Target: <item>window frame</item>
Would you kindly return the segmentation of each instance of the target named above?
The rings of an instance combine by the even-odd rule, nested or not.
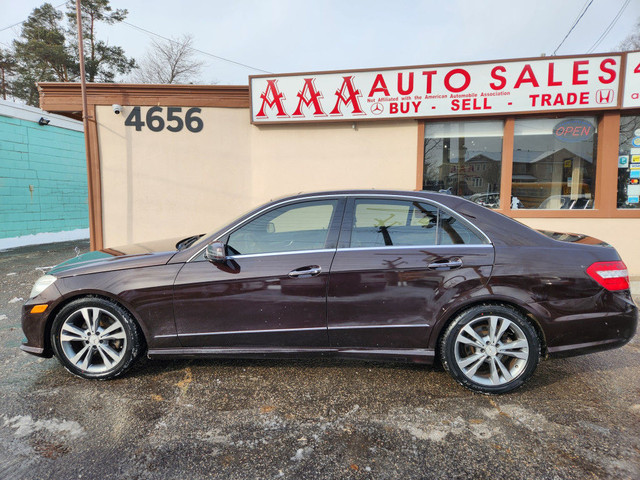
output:
[[[640,218],[640,209],[617,209],[617,165],[620,119],[621,115],[640,115],[639,109],[628,109],[594,110],[586,109],[562,112],[557,114],[541,112],[494,116],[480,115],[437,117],[417,121],[417,165],[416,190],[421,192],[423,179],[425,126],[428,122],[457,121],[470,119],[477,120],[494,120],[499,117],[504,121],[500,191],[500,206],[492,210],[514,218]],[[560,120],[576,116],[595,116],[597,120],[597,136],[595,182],[595,192],[592,209],[561,209],[557,210],[523,209],[511,210],[510,205],[513,164],[514,131],[515,119],[556,118]]]
[[[338,250],[360,250],[419,249],[460,248],[464,247],[471,248],[493,246],[491,239],[478,227],[458,213],[442,204],[425,198],[419,197],[396,195],[382,195],[353,195],[348,197],[343,217],[342,225],[338,242]],[[351,239],[355,217],[356,202],[360,200],[399,201],[403,201],[410,204],[414,202],[422,203],[430,206],[438,210],[438,221],[436,235],[438,239],[440,226],[439,224],[440,211],[444,212],[462,223],[474,233],[479,239],[481,243],[467,244],[439,244],[407,245],[397,245],[365,247],[351,247]]]

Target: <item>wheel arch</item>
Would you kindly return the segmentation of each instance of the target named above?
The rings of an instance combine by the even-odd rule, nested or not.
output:
[[[130,308],[117,298],[104,293],[88,292],[75,292],[71,295],[66,297],[55,306],[50,313],[45,324],[44,341],[44,352],[53,356],[53,348],[51,344],[51,330],[54,322],[58,314],[69,304],[77,300],[83,299],[98,298],[109,301],[117,305],[128,313],[134,321],[139,330],[143,351],[147,348],[147,333],[144,328],[137,315]]]
[[[496,306],[501,305],[513,308],[519,312],[530,321],[540,341],[541,355],[543,359],[548,355],[546,337],[540,321],[534,313],[529,309],[512,299],[491,297],[493,298],[476,299],[467,302],[448,312],[438,321],[437,326],[432,333],[429,342],[433,347],[435,354],[435,362],[440,362],[440,341],[450,325],[456,317],[465,311],[480,306]]]

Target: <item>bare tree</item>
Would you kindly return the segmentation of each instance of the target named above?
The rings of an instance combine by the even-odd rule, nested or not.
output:
[[[640,50],[640,18],[635,26],[634,32],[630,34],[619,44],[619,48],[621,51],[625,51]]]
[[[139,68],[132,74],[132,80],[137,83],[180,84],[197,83],[204,62],[197,59],[196,54],[192,46],[193,40],[192,35],[183,35],[182,37],[160,42],[152,40],[152,45],[141,62]]]

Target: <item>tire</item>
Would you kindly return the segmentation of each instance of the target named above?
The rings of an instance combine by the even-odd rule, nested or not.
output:
[[[51,332],[51,345],[56,356],[66,369],[73,374],[86,379],[108,379],[116,377],[124,373],[142,352],[143,337],[137,324],[130,314],[122,307],[107,299],[95,297],[86,297],[71,302],[62,308],[53,321]]]
[[[512,307],[505,305],[482,304],[464,311],[456,316],[446,330],[440,341],[440,356],[443,367],[457,382],[471,390],[485,394],[500,394],[512,391],[523,385],[533,374],[540,360],[540,340],[535,329],[522,313]]]

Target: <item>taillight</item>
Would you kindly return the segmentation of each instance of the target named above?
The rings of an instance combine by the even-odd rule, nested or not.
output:
[[[629,280],[627,266],[621,261],[614,261],[610,262],[597,262],[589,266],[586,271],[588,275],[605,288],[610,291],[625,290],[629,289]]]

